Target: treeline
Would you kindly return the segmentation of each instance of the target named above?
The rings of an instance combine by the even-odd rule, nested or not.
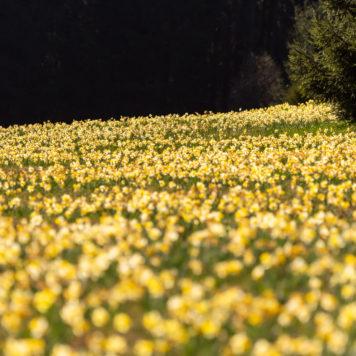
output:
[[[269,105],[282,100],[285,94],[287,79],[283,65],[287,58],[287,40],[294,21],[295,7],[303,4],[304,0],[193,0],[153,0],[34,0],[25,2],[20,0],[2,0],[0,15],[3,29],[0,34],[2,50],[0,57],[0,68],[2,75],[0,83],[0,115],[2,122],[12,123],[52,121],[68,121],[72,119],[117,117],[124,115],[156,114],[232,110]]]

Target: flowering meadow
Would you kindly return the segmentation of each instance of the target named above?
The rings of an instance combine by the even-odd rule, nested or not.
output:
[[[281,105],[265,109],[215,114],[174,115],[100,120],[75,121],[71,124],[48,123],[0,128],[0,356],[109,356],[122,355],[145,356],[207,356],[356,355],[356,131],[337,120],[330,106],[310,102],[299,106]]]

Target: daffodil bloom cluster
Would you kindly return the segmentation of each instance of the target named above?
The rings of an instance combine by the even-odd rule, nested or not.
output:
[[[264,109],[216,114],[212,113],[113,119],[76,121],[71,124],[49,123],[0,128],[0,356],[94,356],[133,355],[137,356],[174,355],[214,356],[355,355],[356,348],[356,133],[338,122],[330,106],[311,102],[298,106],[281,105]]]

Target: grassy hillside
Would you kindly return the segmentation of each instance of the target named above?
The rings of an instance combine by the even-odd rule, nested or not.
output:
[[[0,129],[0,356],[122,355],[223,356],[238,355],[268,356],[289,355],[355,355],[356,348],[356,131],[337,121],[330,106],[310,103],[296,107],[285,105],[237,113],[128,118],[108,121],[90,120],[69,125],[48,123]]]

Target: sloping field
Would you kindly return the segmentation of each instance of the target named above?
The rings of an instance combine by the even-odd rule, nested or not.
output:
[[[345,124],[337,122],[330,107],[311,102],[297,107],[285,105],[238,113],[128,118],[108,121],[89,120],[68,125],[48,123],[0,129],[0,355],[9,356],[160,355],[219,356],[242,355],[265,356],[294,355],[356,355],[356,133]]]

